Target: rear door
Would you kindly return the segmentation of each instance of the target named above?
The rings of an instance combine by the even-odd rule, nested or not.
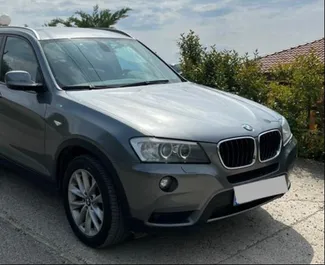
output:
[[[18,36],[6,36],[3,41],[1,53],[0,76],[0,154],[6,158],[28,168],[32,169],[40,173],[46,173],[48,172],[41,162],[44,155],[44,146],[45,124],[44,117],[46,109],[46,105],[44,102],[42,93],[38,93],[30,91],[19,91],[9,89],[4,82],[5,75],[8,71],[15,70],[21,70],[29,72],[34,82],[43,82],[37,58],[31,45],[28,40]]]

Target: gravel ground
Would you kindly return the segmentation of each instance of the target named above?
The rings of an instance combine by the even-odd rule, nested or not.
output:
[[[303,160],[299,160],[292,176],[292,189],[284,197],[255,210],[243,214],[194,229],[180,229],[143,237],[125,243],[110,249],[100,250],[93,250],[82,245],[73,235],[65,217],[61,201],[55,192],[45,188],[28,179],[5,170],[0,170],[0,263],[32,263],[54,263],[58,264],[69,263],[185,263],[255,264],[278,263],[315,263],[324,264],[324,164]]]

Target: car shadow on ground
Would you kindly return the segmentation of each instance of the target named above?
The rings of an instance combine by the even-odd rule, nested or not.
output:
[[[150,231],[150,234],[138,239],[131,240],[108,249],[95,250],[86,247],[78,241],[72,233],[65,217],[61,201],[57,193],[36,179],[24,176],[19,176],[9,171],[0,171],[0,208],[11,218],[34,233],[41,235],[44,240],[50,243],[53,247],[78,258],[82,261],[93,263],[173,263],[177,264],[184,263],[254,263],[302,263],[307,264],[311,262],[314,254],[310,243],[294,229],[276,220],[265,210],[261,208],[233,217],[202,226],[191,228],[167,229]],[[6,205],[11,202],[20,205]]]
[[[258,208],[249,212],[199,227],[155,231],[153,235],[150,234],[146,237],[125,243],[110,249],[97,251],[97,255],[109,258],[112,255],[120,258],[124,262],[130,262],[132,261],[121,257],[131,257],[135,255],[139,257],[147,257],[140,260],[141,263],[211,263],[227,262],[244,263],[263,263],[268,264],[289,263],[294,263],[309,264],[312,260],[314,252],[311,245],[302,235],[290,227],[273,219],[267,211],[262,208]],[[242,254],[246,254],[244,258]]]

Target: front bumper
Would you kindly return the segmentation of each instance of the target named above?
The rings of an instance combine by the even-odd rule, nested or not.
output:
[[[204,144],[203,147],[208,154],[212,163],[207,165],[144,164],[136,164],[128,174],[128,178],[123,183],[129,204],[131,217],[138,220],[151,227],[173,227],[190,226],[199,223],[203,223],[210,222],[244,212],[269,202],[284,195],[283,194],[258,200],[238,206],[233,206],[234,190],[235,186],[259,180],[271,178],[281,175],[286,175],[287,184],[290,189],[290,184],[289,175],[297,155],[297,143],[295,138],[292,138],[290,142],[283,148],[279,156],[272,160],[265,163],[256,162],[253,166],[243,169],[229,170],[224,168],[221,164],[218,157],[215,153],[215,145],[211,144]],[[178,186],[175,191],[168,193],[162,191],[159,187],[159,182],[163,176],[172,176],[176,178],[178,182]]]

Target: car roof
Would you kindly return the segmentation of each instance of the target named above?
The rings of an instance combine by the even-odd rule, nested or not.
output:
[[[16,32],[26,32],[31,34],[39,40],[59,39],[70,38],[129,38],[127,39],[133,38],[128,34],[120,30],[109,28],[88,28],[66,27],[44,27],[32,29],[33,28],[25,27],[6,26],[4,27],[0,27],[0,33],[3,29],[8,33],[12,30]]]

